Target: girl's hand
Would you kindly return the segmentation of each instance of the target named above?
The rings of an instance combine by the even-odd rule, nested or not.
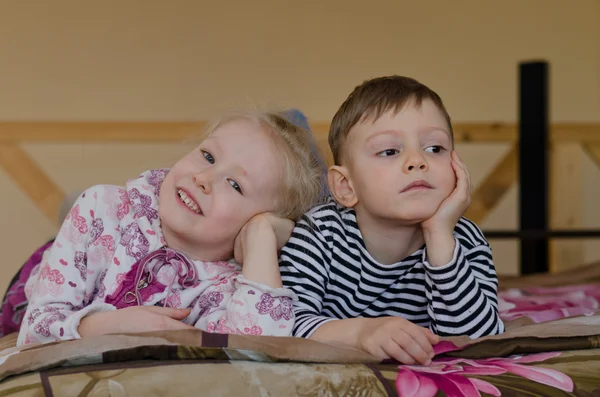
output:
[[[279,271],[278,258],[278,252],[285,244],[291,235],[294,225],[293,221],[281,218],[269,213],[263,213],[255,216],[245,224],[236,238],[234,246],[234,256],[236,261],[243,265],[242,273],[246,279],[266,285],[272,288],[282,288],[282,283]]]
[[[241,230],[236,238],[234,246],[234,258],[238,263],[243,264],[245,253],[250,248],[250,239],[259,244],[275,237],[275,244],[277,252],[282,249],[289,239],[295,225],[294,221],[284,218],[279,217],[271,213],[263,213],[255,216],[248,221]]]
[[[119,333],[131,333],[153,331],[180,330],[185,329],[195,329],[195,328],[182,322],[190,313],[190,309],[182,309],[153,306],[133,306],[113,311],[97,312],[83,318],[80,323],[78,330],[81,337],[87,337],[99,335]]]

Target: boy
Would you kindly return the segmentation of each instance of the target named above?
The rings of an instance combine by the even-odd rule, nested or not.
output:
[[[503,332],[503,325],[498,315],[497,280],[490,247],[479,228],[462,215],[470,203],[470,176],[464,164],[453,149],[453,136],[450,118],[439,96],[421,83],[407,77],[389,76],[370,80],[355,88],[334,116],[329,133],[329,143],[336,163],[328,169],[328,182],[332,197],[328,202],[312,209],[298,222],[288,243],[281,252],[280,263],[283,283],[297,294],[300,300],[295,303],[296,322],[294,335],[321,341],[337,341],[355,346],[383,359],[392,358],[406,364],[429,364],[439,336],[466,335],[474,338]]]

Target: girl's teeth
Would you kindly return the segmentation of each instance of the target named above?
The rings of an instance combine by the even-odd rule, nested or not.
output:
[[[178,190],[178,194],[180,198],[188,207],[196,212],[196,213],[200,213],[198,206],[185,194],[182,190]]]

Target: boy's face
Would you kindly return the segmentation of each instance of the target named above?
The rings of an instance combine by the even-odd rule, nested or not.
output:
[[[226,123],[218,128],[194,150],[182,158],[171,169],[160,188],[160,204],[159,208],[162,228],[168,244],[182,250],[196,259],[212,260],[224,259],[231,254],[235,237],[247,221],[256,214],[275,211],[275,199],[279,190],[281,177],[279,159],[277,155],[277,148],[268,134],[263,131],[254,123],[244,120],[238,120]]]
[[[350,130],[345,150],[347,167],[352,185],[358,201],[354,207],[361,218],[367,216],[373,220],[392,221],[396,224],[410,225],[419,223],[433,216],[440,205],[452,192],[456,185],[456,176],[451,164],[451,153],[453,147],[448,125],[443,114],[431,100],[424,100],[420,108],[409,102],[397,115],[388,112],[374,122],[368,121],[358,123]]]

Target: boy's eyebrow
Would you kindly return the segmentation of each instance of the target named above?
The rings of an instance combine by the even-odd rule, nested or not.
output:
[[[401,135],[401,131],[395,130],[383,130],[375,133],[368,137],[365,142],[367,143],[372,140],[382,135]]]

